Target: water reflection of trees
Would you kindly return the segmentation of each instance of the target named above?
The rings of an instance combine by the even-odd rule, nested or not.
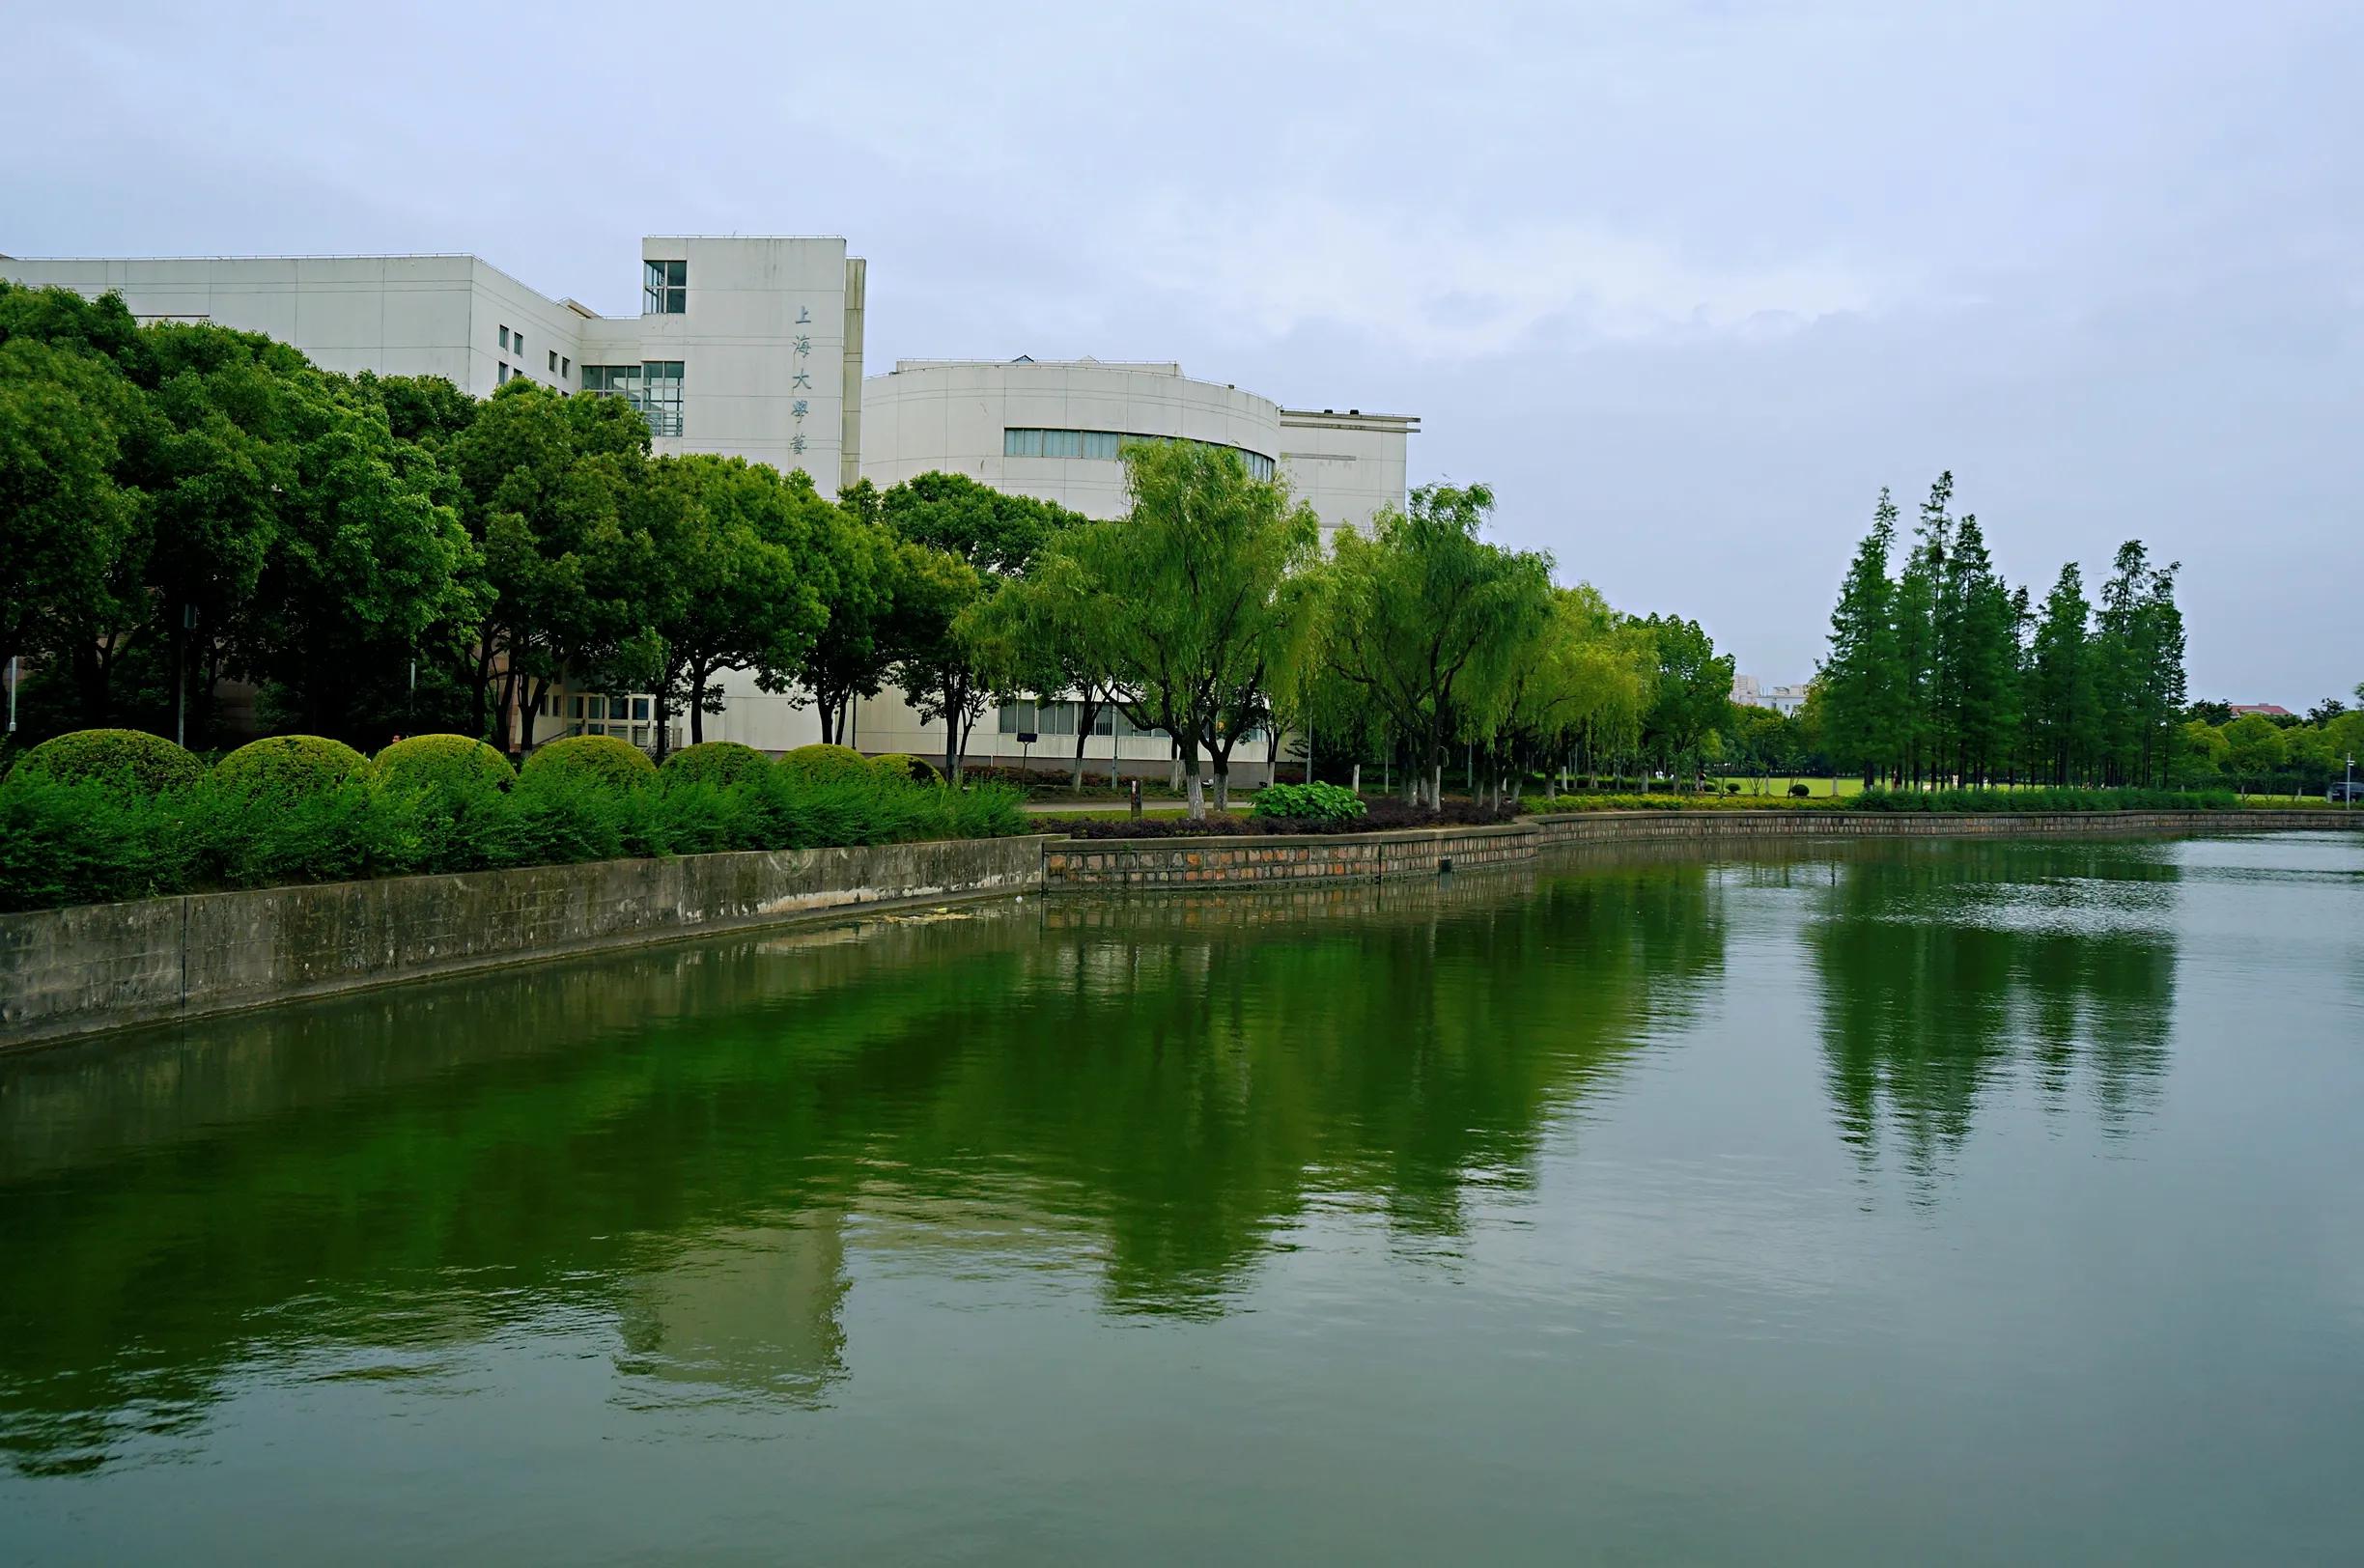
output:
[[[839,1315],[857,1216],[860,1246],[967,1247],[1018,1265],[1089,1268],[1114,1310],[1215,1312],[1280,1234],[1316,1203],[1356,1207],[1408,1237],[1457,1237],[1472,1190],[1524,1187],[1551,1114],[1618,1068],[1657,1022],[1689,1007],[1721,961],[1721,926],[1704,868],[1672,862],[1604,867],[1578,879],[1481,876],[1431,888],[1013,907],[592,960],[249,1016],[14,1064],[0,1107],[0,1442],[22,1469],[101,1464],[128,1434],[187,1421],[233,1368],[434,1364],[440,1351],[571,1306],[616,1326],[619,1368],[653,1399],[681,1385],[808,1399],[842,1373]]]
[[[1947,1158],[1966,1140],[1979,1101],[2007,1076],[2023,1072],[2049,1105],[2063,1106],[2084,1087],[2105,1131],[2122,1130],[2151,1105],[2164,1068],[2170,1031],[2177,951],[2170,920],[2178,864],[2152,845],[1968,842],[1881,846],[1843,859],[1805,941],[1816,973],[1828,1083],[1842,1134],[1870,1166],[1886,1139],[1926,1195]]]

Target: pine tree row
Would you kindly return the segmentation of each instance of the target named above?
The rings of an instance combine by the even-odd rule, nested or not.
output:
[[[1976,515],[1953,516],[1954,480],[1948,472],[1933,484],[1908,545],[1899,537],[1900,511],[1885,489],[1843,582],[1818,684],[1826,747],[1868,784],[1979,787],[2021,781],[2071,787],[2165,785],[2185,700],[2184,630],[2174,593],[2179,564],[2153,565],[2139,540],[2122,545],[2097,604],[2089,600],[2078,564],[2066,564],[2040,607],[1996,572]]]

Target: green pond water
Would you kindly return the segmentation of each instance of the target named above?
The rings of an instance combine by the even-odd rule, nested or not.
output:
[[[1416,887],[986,906],[606,956],[0,1058],[0,1560],[114,1562],[1126,1561],[2321,1562],[2364,1558],[2364,838],[2329,833],[2171,841],[1801,845],[1771,854],[1618,852]]]

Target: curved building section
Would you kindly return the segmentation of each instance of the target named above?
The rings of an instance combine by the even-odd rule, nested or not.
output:
[[[957,472],[1000,490],[1049,500],[1094,518],[1114,518],[1126,510],[1120,449],[1129,438],[1183,438],[1236,449],[1255,467],[1276,466],[1280,445],[1280,409],[1271,401],[1220,384],[1192,380],[1173,363],[1047,362],[1022,358],[1013,362],[906,360],[863,384],[865,446],[860,472],[882,488],[928,471]]]
[[[1194,440],[1237,451],[1259,477],[1280,476],[1315,508],[1326,530],[1365,521],[1378,508],[1404,500],[1407,436],[1418,429],[1417,418],[1346,410],[1293,410],[1235,386],[1190,378],[1173,363],[1020,360],[1007,362],[907,360],[864,382],[861,474],[882,488],[928,471],[958,472],[999,489],[1049,500],[1094,518],[1118,518],[1126,508],[1121,454],[1126,443],[1142,438]]]

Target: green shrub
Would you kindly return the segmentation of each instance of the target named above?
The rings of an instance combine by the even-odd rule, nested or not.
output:
[[[668,755],[659,771],[669,786],[696,782],[724,787],[756,777],[770,770],[771,764],[762,752],[745,744],[728,742],[705,742],[689,746]]]
[[[315,795],[330,791],[367,767],[367,760],[351,746],[331,739],[313,736],[293,735],[264,738],[239,747],[221,759],[212,770],[212,777],[225,788],[250,793],[266,793],[278,796]]]
[[[783,755],[778,766],[789,777],[806,781],[852,780],[878,776],[868,760],[853,748],[830,743],[817,743],[792,749]]]
[[[1736,796],[1742,793],[1741,785],[1736,782],[1728,782],[1725,787],[1725,794],[1731,796]]]
[[[193,783],[206,771],[202,760],[175,743],[146,732],[121,729],[92,729],[62,734],[28,750],[9,776],[11,785],[38,776],[60,782],[93,780],[112,783],[151,796]]]
[[[944,782],[943,772],[937,766],[923,758],[904,753],[886,753],[869,760],[873,769],[890,778],[932,785],[941,785]]]
[[[624,740],[609,736],[584,735],[565,738],[538,747],[526,760],[520,777],[529,779],[540,773],[569,773],[618,790],[631,790],[656,777],[656,767],[646,754]]]
[[[373,765],[378,774],[396,787],[425,790],[438,799],[466,798],[486,790],[506,791],[516,783],[517,772],[499,750],[477,739],[454,734],[432,734],[409,737],[386,746],[377,755]]]
[[[806,781],[771,767],[726,786],[686,777],[660,789],[622,789],[593,770],[569,766],[530,767],[505,791],[459,746],[424,747],[401,767],[371,767],[320,790],[279,792],[202,774],[184,788],[151,796],[114,779],[57,780],[36,771],[0,790],[0,909],[32,909],[214,888],[249,887],[435,871],[462,871],[728,850],[774,850],[1018,834],[1031,829],[1016,789],[991,784],[959,793],[865,770],[857,777]]]
[[[20,768],[0,794],[0,910],[23,910],[123,900],[182,890],[179,852],[185,841],[175,817],[159,807],[156,798],[104,779],[59,777]]]
[[[1277,783],[1266,787],[1253,797],[1251,813],[1252,817],[1300,819],[1322,822],[1341,822],[1365,816],[1368,807],[1352,790],[1319,781],[1309,783]]]
[[[1809,786],[1802,782],[1795,782],[1788,787],[1787,794],[1790,798],[1809,798],[1812,793]]]

